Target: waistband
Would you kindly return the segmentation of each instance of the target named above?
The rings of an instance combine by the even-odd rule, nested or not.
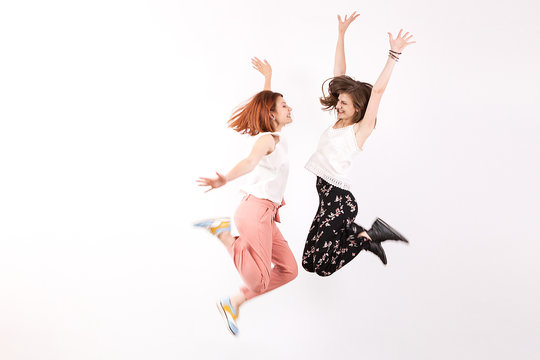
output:
[[[282,202],[279,205],[270,200],[266,199],[262,199],[250,194],[247,194],[243,197],[242,201],[254,201],[259,203],[265,206],[274,212],[274,221],[280,223],[279,208],[280,208],[286,204],[283,198]]]

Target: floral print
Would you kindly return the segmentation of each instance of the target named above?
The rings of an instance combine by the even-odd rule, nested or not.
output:
[[[349,262],[364,248],[369,239],[358,235],[365,230],[354,222],[358,210],[356,201],[351,192],[332,185],[317,176],[317,189],[319,196],[319,207],[309,231],[304,250],[302,261],[302,265],[307,271],[316,273],[321,276],[329,276]]]

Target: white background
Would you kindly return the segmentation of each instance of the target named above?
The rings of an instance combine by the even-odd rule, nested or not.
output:
[[[0,6],[0,359],[321,359],[325,358],[396,359],[537,359],[540,322],[539,210],[540,113],[538,109],[539,7],[536,1],[315,1],[309,2],[68,0],[64,1],[3,1]],[[347,74],[373,84],[387,57],[387,31],[410,30],[419,42],[405,50],[383,98],[377,128],[365,146],[352,175],[359,208],[358,222],[366,227],[379,215],[409,237],[411,245],[385,244],[389,263],[385,268],[375,256],[366,252],[330,278],[320,278],[301,269],[296,281],[244,305],[239,323],[241,335],[235,339],[227,332],[213,303],[217,298],[234,292],[241,283],[230,258],[215,238],[189,227],[194,219],[216,215],[232,215],[239,198],[237,182],[205,195],[195,184],[196,177],[228,170],[249,151],[250,140],[225,127],[232,110],[262,88],[263,78],[250,67],[250,56],[269,59],[274,69],[273,89],[282,93],[293,108],[294,123],[285,130],[290,142],[291,172],[280,226],[298,261],[317,203],[314,176],[303,169],[322,131],[332,123],[332,115],[321,112],[318,100],[321,82],[331,76],[337,29],[336,13],[361,12],[346,34]]]

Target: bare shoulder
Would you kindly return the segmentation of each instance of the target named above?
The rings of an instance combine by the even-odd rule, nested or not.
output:
[[[257,140],[254,146],[263,149],[267,155],[273,152],[279,140],[279,136],[277,136],[270,134],[266,134],[261,136]]]

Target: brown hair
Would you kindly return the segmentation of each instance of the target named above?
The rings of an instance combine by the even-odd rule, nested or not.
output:
[[[334,110],[337,104],[339,95],[342,93],[346,93],[350,95],[353,101],[353,106],[358,110],[355,115],[353,121],[356,123],[362,120],[365,114],[370,97],[372,88],[372,84],[357,81],[348,76],[344,75],[325,80],[322,85],[322,89],[323,95],[320,99],[320,101],[323,106],[323,110],[329,111],[330,110]],[[330,80],[328,87],[328,96],[324,93],[324,85]]]
[[[275,132],[276,124],[272,116],[271,111],[275,111],[275,107],[277,98],[282,96],[282,94],[266,90],[265,90],[258,93],[249,100],[247,104],[239,107],[234,111],[228,122],[228,126],[239,133],[246,134],[253,136],[261,132]]]

